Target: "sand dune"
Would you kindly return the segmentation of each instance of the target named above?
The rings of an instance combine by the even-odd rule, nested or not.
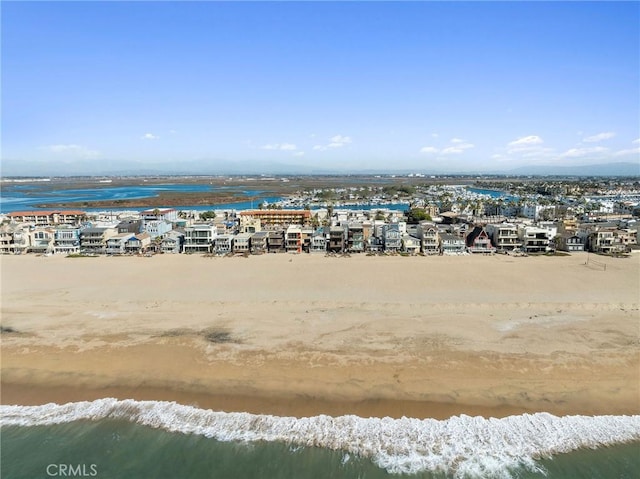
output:
[[[498,415],[545,410],[557,414],[637,414],[640,410],[640,258],[598,258],[607,264],[606,270],[585,265],[586,255],[563,257],[367,257],[333,258],[309,255],[269,255],[245,258],[212,258],[166,255],[149,258],[2,257],[2,326],[13,331],[2,333],[2,403],[35,404],[55,400],[88,399],[110,395],[140,399],[174,399],[222,409],[284,414],[351,413],[445,417],[458,412]]]

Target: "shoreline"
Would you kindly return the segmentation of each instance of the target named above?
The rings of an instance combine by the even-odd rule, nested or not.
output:
[[[640,413],[640,343],[639,258],[607,259],[607,270],[586,267],[580,255],[564,257],[440,257],[408,259],[403,257],[361,257],[341,258],[276,255],[234,259],[163,255],[151,258],[93,258],[90,262],[57,257],[2,257],[2,369],[0,402],[28,405],[115,397],[119,399],[167,400],[207,408],[288,416],[339,415],[446,418],[460,414],[499,417],[545,411],[555,415],[624,415]]]
[[[527,413],[544,412],[508,406],[480,406],[405,400],[383,399],[353,400],[334,400],[301,396],[297,397],[263,397],[252,395],[241,395],[225,394],[215,395],[150,387],[142,387],[130,388],[117,386],[91,389],[68,386],[50,386],[2,382],[2,405],[19,405],[23,406],[42,405],[51,403],[64,404],[71,402],[91,401],[104,398],[129,399],[140,401],[164,401],[224,412],[244,412],[254,414],[279,416],[310,417],[321,415],[334,416],[355,415],[361,417],[388,417],[395,418],[408,417],[422,419],[432,418],[442,420],[461,415],[489,417],[499,418]]]

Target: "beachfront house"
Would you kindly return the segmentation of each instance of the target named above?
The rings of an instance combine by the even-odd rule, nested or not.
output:
[[[54,235],[54,253],[71,254],[77,254],[80,250],[80,245],[81,231],[79,228],[69,227],[63,227],[65,226],[56,228]]]
[[[457,235],[452,233],[444,233],[440,235],[441,245],[441,250],[442,254],[447,255],[457,255],[465,253],[466,247],[464,239]]]
[[[29,239],[29,245],[26,252],[37,253],[52,253],[54,250],[54,243],[55,233],[54,229],[46,227],[39,227],[29,231],[28,235]]]
[[[617,228],[618,227],[608,227],[602,228],[596,227],[596,231],[592,232],[587,239],[587,243],[590,251],[602,254],[618,254],[630,251],[631,245],[636,244],[637,240],[637,231],[633,230]]]
[[[232,245],[233,253],[243,253],[250,254],[250,241],[253,233],[239,233],[233,237]]]
[[[360,253],[365,251],[364,235],[363,224],[360,222],[349,222],[347,225],[347,251],[351,253]]]
[[[268,252],[268,239],[269,231],[258,231],[252,234],[251,233],[250,244],[250,252],[253,254],[262,254]]]
[[[268,253],[280,253],[285,251],[285,233],[283,229],[277,228],[279,229],[270,230],[268,233],[267,243]]]
[[[21,228],[21,226],[12,224],[0,226],[0,254],[13,254],[15,251],[14,238],[14,234],[16,229]]]
[[[285,247],[287,252],[292,253],[302,253],[302,233],[300,225],[289,225],[286,230],[286,240]]]
[[[172,230],[165,235],[162,239],[161,244],[161,252],[168,254],[177,254],[182,252],[184,241],[184,234],[178,231]]]
[[[185,228],[183,249],[185,254],[198,253],[209,253],[211,250],[217,236],[217,232],[215,226],[204,223],[198,223]]]
[[[131,254],[137,254],[144,253],[151,245],[151,238],[149,234],[145,232],[135,235],[127,240],[125,244],[125,252]]]
[[[401,251],[402,247],[402,233],[400,230],[400,225],[397,223],[393,223],[387,224],[383,227],[383,243],[385,252],[396,252]]]
[[[80,252],[88,254],[101,254],[105,253],[107,240],[117,235],[117,227],[89,227],[91,228],[86,228],[81,231],[80,242]]]
[[[481,226],[476,226],[466,235],[465,242],[467,251],[471,253],[481,253],[486,254],[495,252],[496,248],[492,245],[491,240],[485,229]]]
[[[544,228],[540,228],[536,226],[523,225],[518,228],[518,237],[522,244],[521,248],[525,253],[535,254],[544,253],[550,250],[549,241],[549,231]]]
[[[555,237],[556,242],[556,246],[558,250],[569,252],[583,252],[585,246],[583,240],[579,236],[575,234],[565,233],[561,233]]]
[[[30,227],[26,225],[21,225],[14,230],[14,252],[17,254],[22,254],[27,253],[28,249],[31,244],[31,236]]]
[[[313,233],[311,238],[310,251],[312,253],[326,253],[327,241],[327,237],[325,232],[323,228],[317,228]]]
[[[224,234],[222,235],[217,235],[215,239],[214,246],[214,250],[215,254],[220,255],[224,255],[232,253],[233,249],[233,245],[234,235],[228,234]]]
[[[365,251],[366,251],[369,238],[372,236],[373,232],[373,225],[372,221],[368,220],[364,220],[360,223],[362,224],[363,240],[363,247]]]
[[[437,227],[433,222],[424,221],[419,223],[416,229],[417,234],[421,241],[421,247],[424,254],[430,255],[439,254],[440,252],[440,233]]]
[[[343,226],[329,226],[328,229],[328,233],[327,252],[332,253],[341,253],[344,251],[346,238],[345,229]]]
[[[120,254],[124,254],[126,251],[126,244],[130,239],[135,237],[135,233],[121,233],[115,235],[111,237],[106,240],[106,244],[105,253],[109,255]]]
[[[509,251],[521,248],[522,242],[519,238],[517,225],[509,223],[501,223],[499,224],[490,224],[486,226],[486,230],[491,239],[494,246],[501,251]]]
[[[301,229],[301,233],[302,251],[308,253],[310,252],[311,244],[311,239],[314,231],[313,227],[309,226],[303,226]]]
[[[420,252],[421,248],[421,242],[419,237],[406,233],[402,235],[402,251],[411,255],[415,255]]]

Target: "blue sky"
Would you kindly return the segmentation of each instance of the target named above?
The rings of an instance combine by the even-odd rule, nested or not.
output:
[[[569,165],[640,160],[640,4],[636,2],[357,2],[66,2],[2,2],[2,162],[87,160],[98,165],[119,160],[180,163],[193,160],[275,162],[337,168],[508,169],[527,164]]]

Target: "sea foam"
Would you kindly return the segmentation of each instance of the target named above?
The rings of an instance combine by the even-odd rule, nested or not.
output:
[[[181,405],[173,402],[122,400],[107,398],[94,401],[36,406],[0,406],[0,424],[4,426],[25,426],[50,425],[82,420],[120,419],[173,432],[201,435],[223,441],[280,441],[294,446],[321,447],[370,458],[379,466],[392,473],[442,472],[455,477],[511,477],[509,472],[521,467],[538,471],[535,460],[582,448],[592,448],[640,440],[640,416],[572,416],[558,417],[546,413],[526,414],[498,419],[461,415],[445,420],[405,418],[363,418],[351,415],[336,417],[323,415],[305,418],[219,412]]]

